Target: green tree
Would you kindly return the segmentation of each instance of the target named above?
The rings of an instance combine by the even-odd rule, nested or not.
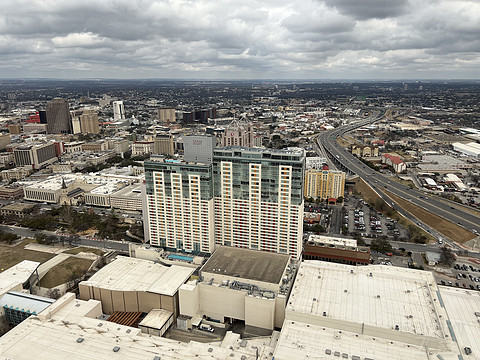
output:
[[[388,240],[382,238],[378,238],[371,241],[371,250],[383,253],[393,252],[393,249],[391,245]]]

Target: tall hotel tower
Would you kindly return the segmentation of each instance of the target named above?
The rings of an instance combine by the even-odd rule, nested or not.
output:
[[[178,160],[170,160],[158,155],[152,155],[149,161],[145,161],[145,190],[143,215],[144,213],[145,241],[149,240],[151,245],[164,247],[170,250],[179,250],[196,253],[212,253],[214,249],[214,208],[212,167],[211,163],[195,163]]]
[[[72,126],[71,119],[68,102],[64,99],[59,98],[55,98],[49,102],[46,107],[47,132],[50,134],[65,134],[72,133]]]
[[[233,147],[214,149],[213,175],[214,179],[215,211],[215,241],[217,245],[224,245],[261,250],[270,252],[285,253],[299,258],[302,250],[303,224],[303,197],[304,153],[302,149],[281,150]]]
[[[302,250],[303,224],[303,204],[304,153],[302,149],[281,150],[235,147],[228,147],[213,150],[213,164],[165,159],[159,156],[153,156],[149,161],[145,161],[145,175],[146,179],[144,211],[146,241],[150,240],[151,245],[195,253],[200,252],[213,253],[215,246],[224,245],[289,254],[298,258]]]

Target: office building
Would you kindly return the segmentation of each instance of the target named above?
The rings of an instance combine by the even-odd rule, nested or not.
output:
[[[212,169],[212,164],[194,163],[178,160],[169,160],[154,154],[149,161],[145,161],[145,179],[146,183],[145,190],[143,215],[144,213],[145,239],[150,245],[165,247],[171,249],[199,253],[212,253],[214,249],[214,209]]]
[[[46,165],[57,161],[56,151],[54,143],[44,143],[46,144],[32,145],[27,145],[19,146],[14,149],[15,163],[17,167],[26,166],[30,166],[34,169],[38,169]]]
[[[0,150],[5,150],[7,146],[7,145],[11,144],[11,138],[10,134],[0,134]]]
[[[217,245],[224,245],[289,254],[296,258],[300,256],[302,248],[303,224],[303,199],[304,151],[300,149],[275,150],[269,149],[228,147],[214,150],[214,162],[213,166],[215,205],[215,239]]]
[[[175,114],[175,108],[171,107],[160,107],[162,108],[158,108],[157,111],[158,118],[160,121],[161,122],[175,122],[176,119]]]
[[[82,133],[96,134],[99,133],[99,127],[98,116],[97,112],[91,109],[85,109],[82,114],[82,115],[79,116],[80,124],[80,128]]]
[[[164,155],[174,155],[174,149],[173,136],[169,134],[158,134],[154,139],[154,152],[155,154]]]
[[[59,98],[55,98],[47,104],[46,110],[47,124],[47,132],[50,134],[68,134],[73,132],[68,102],[64,99]]]
[[[310,169],[305,171],[305,197],[319,199],[328,199],[332,198],[337,199],[344,196],[345,178],[345,173],[340,171]]]
[[[113,108],[114,120],[117,121],[123,120],[126,118],[125,115],[125,111],[123,101],[114,101],[113,104]]]
[[[184,149],[184,160],[187,162],[199,162],[208,164],[212,163],[213,159],[213,150],[216,144],[216,139],[214,136],[202,135],[189,135],[183,137]]]

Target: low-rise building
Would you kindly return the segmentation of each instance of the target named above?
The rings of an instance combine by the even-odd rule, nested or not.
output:
[[[370,262],[370,248],[365,246],[358,246],[356,239],[351,239],[328,236],[324,236],[311,234],[304,246],[302,257],[305,260],[319,260],[354,265],[368,265]]]
[[[142,211],[142,197],[141,184],[133,184],[122,189],[114,193],[110,197],[110,203],[111,207],[115,209],[135,211]]]
[[[20,180],[28,176],[33,173],[33,170],[31,166],[25,166],[23,167],[17,167],[13,169],[3,170],[0,173],[2,180],[7,181],[16,180]]]
[[[9,185],[0,187],[0,199],[5,200],[15,200],[23,198],[24,194],[24,191],[22,186],[17,186],[13,184],[14,185]]]
[[[353,145],[352,148],[352,154],[357,155],[355,156],[363,158],[368,157],[375,157],[379,156],[378,147],[373,145]]]
[[[200,270],[200,281],[188,283],[180,287],[180,314],[192,317],[192,324],[198,323],[198,319],[205,317],[224,323],[232,324],[236,321],[244,321],[247,331],[257,333],[268,333],[276,328],[280,328],[284,319],[284,312],[288,296],[295,272],[295,264],[289,255],[270,253],[260,251],[223,246],[220,246]]]
[[[393,167],[396,173],[406,172],[406,165],[400,157],[390,154],[383,154],[382,157],[382,163],[389,165]]]
[[[164,309],[173,313],[175,320],[178,315],[179,302],[178,297],[178,290],[190,277],[195,269],[174,265],[169,267],[143,259],[123,257],[118,258],[104,267],[91,277],[88,281],[84,281],[79,284],[80,299],[85,300],[92,299],[101,301],[104,312],[110,314],[117,311],[128,312],[149,312],[153,309]]]
[[[132,156],[141,156],[149,154],[154,153],[155,149],[154,148],[154,141],[134,141],[132,145]]]

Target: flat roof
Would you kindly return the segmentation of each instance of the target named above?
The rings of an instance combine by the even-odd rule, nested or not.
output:
[[[340,321],[367,325],[378,328],[389,330],[394,329],[397,324],[400,331],[444,340],[444,332],[438,325],[438,308],[433,300],[436,289],[436,284],[431,272],[378,265],[370,265],[359,267],[320,261],[303,261],[300,266],[287,306],[286,311],[311,315],[318,317],[326,317]]]
[[[422,346],[418,346],[390,340],[344,331],[339,332],[338,330],[321,326],[286,320],[283,325],[281,333],[273,356],[275,360],[306,359],[310,357],[320,360],[327,359],[343,359],[342,354],[348,354],[347,359],[397,360],[414,359],[433,359],[434,356],[429,357],[429,352],[433,349],[427,349]],[[442,354],[442,359],[459,359],[455,356],[446,356]],[[335,353],[340,354],[335,357]]]
[[[115,192],[110,196],[115,197],[126,197],[134,199],[141,199],[142,196],[141,191],[141,184],[137,183],[129,186],[127,186],[118,191]]]
[[[222,275],[266,282],[276,284],[280,283],[283,274],[290,259],[289,255],[239,248],[224,246],[220,246],[213,254],[202,268],[201,272],[217,273]]]
[[[0,273],[0,295],[2,295],[10,290],[15,287],[26,282],[36,270],[41,263],[28,260],[24,260],[19,263],[1,272]]]
[[[476,291],[444,286],[439,286],[440,294],[447,311],[448,316],[450,320],[454,334],[462,354],[464,347],[469,347],[472,351],[472,355],[477,358],[480,357],[480,292]]]
[[[82,284],[105,289],[119,291],[141,291],[154,293],[171,296],[175,294],[180,286],[188,280],[195,269],[181,266],[173,265],[169,267],[147,260],[120,256],[112,262],[101,269],[96,273],[87,281],[82,282]]]
[[[146,316],[139,324],[139,326],[142,326],[154,329],[161,329],[168,321],[173,315],[173,312],[163,309],[152,309]]]
[[[336,247],[340,246],[345,247],[351,247],[356,248],[357,246],[357,240],[353,239],[336,237],[320,235],[313,234],[309,234],[308,240],[320,245],[324,245],[328,246],[331,245],[332,247]]]
[[[141,333],[140,329],[125,326],[94,318],[100,302],[93,300],[86,301],[76,300],[73,294],[68,293],[49,308],[49,316],[32,316],[25,320],[0,338],[0,358],[20,360],[65,360],[119,359],[140,360],[160,358],[172,360],[203,359],[222,360],[226,359],[239,360],[263,360],[272,359],[269,355],[273,350],[269,345],[271,337],[252,340],[241,340],[238,334],[227,333],[232,339],[228,344],[218,341],[210,343],[183,342]]]

